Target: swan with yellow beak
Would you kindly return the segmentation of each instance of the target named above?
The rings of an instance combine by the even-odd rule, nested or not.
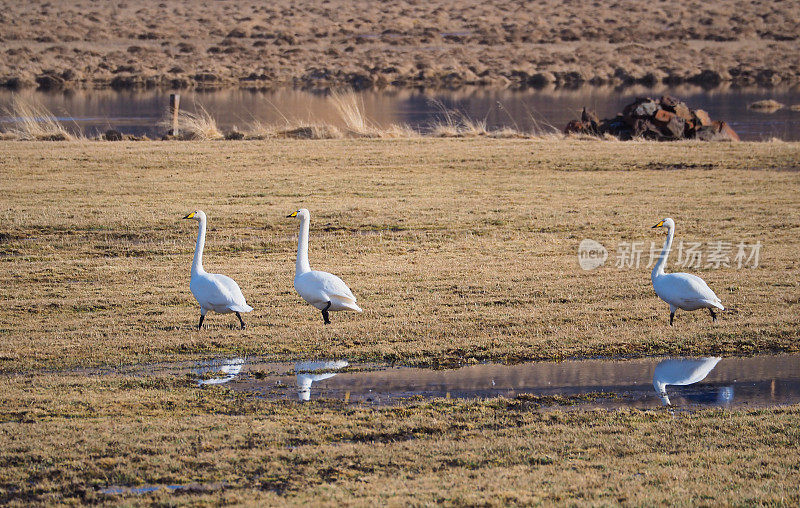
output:
[[[724,310],[721,301],[709,287],[705,281],[698,276],[686,273],[674,273],[666,274],[664,270],[674,237],[675,224],[672,218],[665,218],[652,227],[655,228],[663,227],[667,229],[667,237],[659,258],[652,271],[651,278],[653,287],[657,295],[663,300],[670,305],[670,326],[673,325],[674,314],[677,309],[692,311],[704,308],[708,308],[713,321],[716,321],[717,317],[714,308]]]

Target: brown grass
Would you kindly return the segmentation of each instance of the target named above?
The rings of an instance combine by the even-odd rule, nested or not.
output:
[[[208,143],[35,144],[6,142],[0,154],[6,177],[0,185],[7,204],[0,217],[5,238],[0,245],[0,297],[7,303],[0,315],[0,355],[3,369],[161,359],[233,351],[291,358],[331,354],[353,359],[448,364],[473,361],[678,353],[738,355],[767,350],[796,351],[798,326],[797,227],[798,143],[752,143],[730,144],[456,139],[417,139],[401,140],[278,140]],[[660,245],[664,238],[648,228],[665,215],[676,219],[678,238],[693,241],[763,242],[762,262],[758,269],[696,269],[733,311],[712,326],[707,314],[678,312],[675,327],[667,327],[668,309],[652,292],[648,269],[614,269],[618,243],[634,241]],[[236,278],[255,311],[247,316],[247,331],[229,330],[233,317],[210,314],[205,331],[194,331],[198,310],[187,286],[196,228],[179,218],[198,207],[210,215],[205,268]],[[284,215],[302,206],[311,209],[311,266],[341,275],[359,298],[364,314],[334,313],[332,326],[322,327],[319,312],[304,304],[292,289],[297,223]],[[593,238],[610,248],[609,267],[585,273],[577,265],[577,246],[583,238]]]
[[[440,504],[497,506],[543,504],[715,504],[798,504],[800,408],[691,412],[652,411],[541,411],[537,398],[419,402],[401,407],[374,409],[327,400],[306,404],[270,402],[218,388],[199,389],[182,379],[155,377],[83,376],[79,374],[42,373],[4,378],[0,392],[0,442],[4,464],[0,500],[13,505],[110,502],[207,505],[230,504]],[[130,498],[100,494],[105,486],[200,485],[197,489],[175,493],[163,492]]]
[[[15,505],[72,503],[189,504],[438,504],[503,506],[517,504],[798,504],[799,407],[727,411],[539,411],[547,399],[413,402],[405,406],[376,409],[327,401],[304,404],[268,401],[222,388],[198,389],[190,378],[163,375],[90,375],[65,368],[145,361],[172,361],[238,353],[283,358],[324,357],[448,365],[475,361],[673,353],[737,355],[798,350],[798,221],[800,143],[724,144],[419,138],[403,140],[272,140],[231,143],[2,143],[0,191],[7,203],[0,212],[0,307],[0,502]],[[765,248],[759,269],[697,270],[732,310],[713,325],[705,314],[678,312],[674,329],[667,326],[667,306],[653,295],[647,269],[578,269],[576,251],[581,238],[593,238],[612,248],[620,241],[663,241],[648,227],[667,214],[677,220],[679,238],[693,241],[728,240],[761,241]],[[253,308],[243,332],[229,326],[235,318],[210,313],[205,330],[194,330],[198,309],[187,287],[196,225],[179,219],[198,207],[210,215],[205,268],[235,277]],[[292,291],[297,222],[284,216],[301,206],[311,209],[311,266],[339,274],[357,295],[364,314],[333,313],[330,327]],[[122,499],[99,494],[107,486],[210,484],[208,488]]]
[[[48,88],[152,87],[173,88],[265,87],[292,86],[323,89],[345,86],[453,88],[468,86],[522,87],[600,83],[618,84],[698,81],[707,85],[797,84],[798,78],[797,25],[800,13],[796,2],[741,2],[725,0],[699,4],[690,0],[675,0],[667,11],[661,3],[632,2],[585,4],[551,0],[538,3],[535,9],[519,9],[517,1],[499,0],[489,3],[476,0],[378,3],[334,1],[324,10],[313,0],[277,0],[266,5],[261,0],[244,0],[235,3],[174,0],[166,13],[161,0],[144,0],[122,4],[101,4],[87,0],[54,0],[41,8],[5,0],[0,30],[3,35],[0,84]]]

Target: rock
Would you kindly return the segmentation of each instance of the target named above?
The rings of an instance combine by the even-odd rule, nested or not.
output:
[[[679,104],[681,104],[680,100],[674,97],[670,96],[662,96],[658,101],[661,106],[669,111],[675,112],[675,107]]]
[[[103,134],[103,139],[107,141],[120,141],[124,138],[121,132],[114,129],[109,129]]]
[[[599,124],[600,121],[598,116],[593,111],[589,111],[584,107],[582,111],[581,117],[581,121],[585,122],[589,122],[595,124]]]
[[[738,136],[732,128],[725,121],[716,121],[709,125],[700,127],[695,133],[695,139],[706,141],[724,141],[731,142],[740,140]]]
[[[714,126],[717,130],[718,140],[723,141],[741,141],[738,135],[725,121],[720,121],[718,122],[713,122]]]
[[[678,117],[682,118],[685,122],[689,122],[693,121],[691,110],[682,102],[681,102],[674,106],[673,110]]]
[[[662,126],[661,131],[664,136],[675,140],[684,139],[686,127],[684,120],[676,115],[673,115],[666,124]]]
[[[651,140],[660,140],[664,137],[659,128],[654,122],[646,118],[637,118],[633,125],[633,136]]]
[[[639,97],[632,103],[626,106],[623,110],[623,115],[628,120],[631,125],[636,118],[648,118],[652,116],[658,108],[658,106],[652,99],[645,97]]]
[[[717,135],[716,130],[713,126],[707,125],[709,126],[702,126],[697,129],[694,134],[694,138],[698,140],[705,141],[714,141]]]
[[[564,134],[581,134],[586,133],[586,127],[583,122],[577,120],[573,120],[568,123],[564,129]]]
[[[711,120],[707,112],[701,109],[693,110],[693,120],[695,124],[702,127],[711,125]]]
[[[770,99],[753,102],[747,106],[749,107],[747,108],[759,111],[772,113],[784,107],[783,103]]]
[[[580,120],[572,120],[565,128],[563,132],[596,135],[609,134],[621,140],[640,138],[663,141],[690,138],[711,141],[738,141],[739,137],[727,123],[718,121],[713,122],[707,113],[700,109],[691,111],[686,104],[674,97],[664,96],[656,100],[646,97],[639,97],[623,108],[623,112],[610,119],[599,120],[596,114],[583,107]]]
[[[664,125],[668,124],[670,120],[676,116],[675,114],[669,111],[661,109],[663,110],[657,110],[654,116],[654,120],[663,126]]]

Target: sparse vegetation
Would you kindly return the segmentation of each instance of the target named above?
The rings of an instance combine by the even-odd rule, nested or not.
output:
[[[19,96],[15,96],[12,101],[11,106],[2,113],[11,120],[9,123],[10,127],[2,134],[5,139],[16,139],[28,141],[63,141],[80,139],[72,134],[58,121],[54,115],[43,106],[32,101],[27,100]]]
[[[100,4],[87,0],[53,0],[44,8],[32,8],[27,2],[7,2],[0,23],[3,57],[0,61],[0,85],[11,88],[32,87],[54,90],[81,88],[274,88],[287,85],[322,90],[351,85],[355,89],[390,87],[456,88],[473,86],[524,87],[693,83],[708,86],[794,85],[798,83],[797,2],[743,2],[720,0],[710,3],[674,0],[667,15],[659,2],[575,4],[557,1],[539,2],[535,9],[519,9],[515,0],[369,3],[336,1],[327,10],[310,0],[275,0],[266,6],[262,0],[244,0],[234,3],[173,0],[166,16],[162,0],[142,0],[120,4]],[[677,19],[674,25],[664,25],[664,17]]]
[[[800,407],[755,410],[541,411],[543,404],[570,405],[570,398],[409,401],[401,407],[371,408],[336,401],[272,402],[217,387],[200,389],[192,379],[161,374],[128,376],[114,373],[114,365],[254,354],[281,360],[328,358],[450,366],[489,360],[508,362],[588,356],[639,356],[655,354],[749,355],[767,351],[797,351],[800,310],[796,211],[800,205],[800,143],[715,144],[418,137],[409,139],[255,140],[234,143],[204,142],[29,143],[1,141],[0,280],[0,460],[0,502],[13,505],[72,503],[189,504],[634,504],[798,504]],[[700,269],[703,277],[731,310],[712,325],[706,314],[681,313],[671,329],[666,306],[653,294],[646,265],[649,242],[662,243],[649,227],[666,214],[678,220],[677,238],[689,241],[759,241],[764,245],[758,269]],[[196,229],[179,218],[200,207],[214,220],[206,242],[206,269],[232,275],[254,308],[245,331],[231,328],[225,316],[209,314],[204,330],[194,330],[198,310],[187,285]],[[342,275],[358,297],[365,313],[334,316],[328,327],[292,291],[297,224],[283,217],[301,205],[313,211],[310,258],[315,267]],[[587,273],[578,267],[576,252],[582,238],[593,238],[610,248],[607,266]],[[195,485],[199,487],[127,498],[99,493],[106,486]],[[618,242],[643,242],[641,268],[613,268]],[[78,368],[102,365],[109,374],[88,376]]]
[[[195,140],[204,141],[225,139],[224,135],[218,127],[215,119],[200,105],[197,112],[193,113],[183,110],[179,111],[179,138],[186,140]],[[163,126],[169,129],[169,122],[164,120]]]

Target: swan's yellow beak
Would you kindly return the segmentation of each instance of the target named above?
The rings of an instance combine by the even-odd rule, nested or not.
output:
[[[287,218],[296,217],[297,215],[297,211],[294,212],[287,216]]]
[[[190,219],[194,218],[195,214],[195,212],[193,212],[182,218],[185,219]]]
[[[664,223],[664,220],[661,220],[659,223],[651,227],[654,228],[662,227]]]

